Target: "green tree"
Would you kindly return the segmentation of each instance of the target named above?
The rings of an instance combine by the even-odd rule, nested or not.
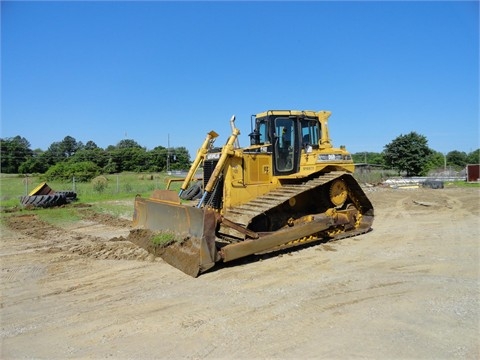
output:
[[[383,162],[383,157],[381,153],[371,152],[359,152],[352,154],[352,158],[355,163],[365,163],[370,164],[383,165],[384,161]]]
[[[39,173],[44,174],[48,169],[48,165],[44,157],[44,152],[40,149],[35,149],[31,157],[30,157],[19,166],[18,172],[22,174],[26,174]]]
[[[136,172],[148,170],[148,158],[146,149],[142,147],[135,141],[131,139],[123,139],[115,146],[109,145],[106,150],[107,156],[107,162],[104,167],[107,173],[127,171],[136,171]]]
[[[30,148],[30,143],[24,138],[18,135],[12,138],[0,139],[0,143],[1,173],[18,173],[21,164],[26,161],[32,156],[33,152]]]
[[[91,162],[85,161],[87,162],[79,162],[73,163],[65,162],[61,162],[57,164],[50,167],[45,174],[45,180],[50,181],[55,180],[68,181],[75,177],[75,180],[79,182],[86,182],[91,180],[95,177],[100,174],[100,168],[95,164]]]
[[[450,151],[446,156],[448,165],[453,166],[457,168],[464,168],[467,163],[467,155],[465,152],[461,152],[456,150],[452,151]]]
[[[166,169],[167,152],[167,148],[166,148],[162,146],[158,146],[148,152],[149,171],[158,172],[162,171]]]
[[[152,150],[148,152],[148,171],[161,171],[166,170],[167,166],[167,158],[168,156],[169,170],[179,170],[188,169],[190,166],[190,156],[188,150],[184,147],[171,148],[170,150],[162,146],[157,146]]]
[[[428,158],[432,151],[428,146],[428,142],[425,136],[418,134],[415,132],[411,132],[408,134],[399,136],[390,143],[385,145],[383,155],[386,165],[401,172],[406,172],[406,176],[412,176],[421,175],[426,173],[426,165],[428,161]]]
[[[188,169],[190,166],[190,157],[188,151],[185,147],[178,147],[171,150],[170,151],[170,168],[173,170],[179,170]]]
[[[105,167],[108,162],[109,157],[106,151],[98,147],[85,146],[84,148],[77,150],[75,154],[69,158],[69,162],[80,162],[89,161],[94,163],[101,168]]]
[[[131,139],[124,139],[120,141],[119,142],[116,146],[117,149],[132,148],[142,148],[137,142]]]
[[[480,164],[480,148],[470,152],[467,156],[467,163],[470,164]]]
[[[114,161],[113,160],[112,156],[110,156],[107,161],[106,165],[103,167],[102,171],[105,173],[109,174],[113,174],[119,172],[117,167],[117,163]]]
[[[91,141],[87,141],[87,142],[84,147],[85,150],[94,150],[99,148],[95,142]]]
[[[84,147],[82,143],[81,142],[77,142],[76,139],[70,136],[66,136],[60,143],[60,148],[67,159],[68,158],[69,158],[75,154],[76,152]]]
[[[148,158],[146,150],[143,148],[121,148],[108,152],[112,162],[115,163],[115,167],[118,172],[127,171],[136,171],[136,172],[148,170]]]
[[[438,151],[431,150],[431,154],[428,156],[427,161],[425,164],[425,173],[429,173],[430,171],[434,171],[443,170],[445,165],[445,160],[444,155],[440,152],[436,152]]]
[[[58,163],[66,160],[73,156],[77,151],[83,148],[83,144],[81,142],[77,142],[74,138],[70,136],[66,136],[62,141],[57,142],[53,142],[44,153],[44,159],[49,166],[54,165]]]
[[[47,149],[44,154],[44,159],[46,163],[50,166],[54,165],[61,162],[65,161],[67,158],[64,152],[60,143],[61,142],[53,142]]]

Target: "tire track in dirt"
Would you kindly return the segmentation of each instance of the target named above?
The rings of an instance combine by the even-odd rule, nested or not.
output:
[[[5,322],[0,333],[5,357],[73,358],[307,358],[478,358],[478,293],[474,287],[479,284],[474,270],[478,268],[475,233],[465,226],[476,219],[476,212],[454,219],[448,207],[423,206],[415,204],[413,200],[450,205],[454,210],[459,204],[435,193],[382,189],[371,193],[376,214],[373,231],[367,234],[289,252],[280,256],[260,257],[223,265],[194,279],[187,276],[163,262],[98,260],[56,248],[49,252],[43,250],[14,253],[2,243],[0,249],[9,253],[1,267],[14,269],[2,299],[1,317]],[[455,221],[466,229],[457,245],[448,230]],[[24,288],[22,279],[29,276],[28,266],[33,264],[36,283]],[[411,239],[405,220],[418,224]],[[73,240],[84,242],[87,236],[71,231]],[[90,241],[102,243],[115,242],[101,237]],[[17,270],[22,264],[27,267],[25,271]],[[29,237],[21,235],[24,242],[29,242]],[[31,238],[33,242],[43,245],[42,241]]]
[[[41,220],[35,215],[23,215],[17,216],[13,215],[7,218],[7,225],[11,231],[16,231],[27,237],[36,239],[38,241],[26,243],[16,252],[30,250],[41,251],[50,253],[63,252],[99,259],[147,260],[152,262],[154,257],[127,240],[129,232],[129,222],[102,214],[94,215],[88,216],[98,222],[90,220],[86,222],[82,221],[65,229],[56,227]],[[113,223],[116,227],[108,224]]]

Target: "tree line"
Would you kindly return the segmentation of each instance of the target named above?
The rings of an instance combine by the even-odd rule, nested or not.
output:
[[[190,157],[187,149],[183,147],[166,148],[162,146],[158,146],[151,150],[147,149],[131,139],[123,139],[115,145],[111,145],[104,149],[96,145],[93,141],[89,141],[85,144],[70,136],[66,136],[62,141],[52,143],[46,151],[38,149],[32,150],[30,144],[27,139],[18,135],[12,138],[0,139],[1,147],[1,172],[13,174],[30,174],[34,173],[45,174],[46,180],[59,179],[70,179],[74,175],[78,181],[86,181],[99,174],[112,174],[126,171],[139,172],[160,172],[166,170],[184,169],[190,167]]]
[[[408,176],[417,176],[426,175],[432,171],[437,171],[446,167],[450,168],[457,171],[465,168],[467,164],[480,164],[480,148],[468,153],[456,150],[451,151],[446,154],[439,152],[429,148],[427,138],[424,136],[415,132],[411,132],[405,135],[400,135],[385,146],[383,152],[379,153],[366,152],[362,153],[356,153],[352,155],[355,163],[364,163],[380,165],[387,169],[392,169],[396,170],[400,173],[404,173]]]
[[[1,172],[9,174],[44,174],[47,180],[58,179],[70,180],[74,175],[78,181],[87,181],[98,174],[112,174],[126,171],[139,172],[159,172],[167,170],[189,169],[190,163],[190,155],[185,147],[166,148],[162,146],[158,146],[151,150],[147,150],[132,139],[123,139],[115,145],[111,145],[104,149],[96,145],[93,141],[89,141],[85,144],[70,136],[66,136],[62,141],[52,143],[46,151],[39,149],[32,150],[30,144],[27,139],[18,135],[12,138],[0,139],[1,149]],[[464,168],[467,164],[480,164],[480,148],[468,153],[455,150],[443,154],[428,147],[428,142],[426,137],[415,132],[404,135],[400,135],[385,146],[382,152],[362,152],[351,154],[355,163],[364,163],[380,165],[387,169],[393,169],[408,176],[426,175],[433,170],[442,169],[446,166],[452,167],[457,170]]]

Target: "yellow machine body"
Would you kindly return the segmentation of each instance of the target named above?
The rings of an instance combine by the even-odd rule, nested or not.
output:
[[[252,131],[249,146],[240,148],[238,144],[239,131],[231,118],[232,133],[224,146],[215,148],[214,143],[219,134],[212,131],[208,133],[184,181],[178,195],[170,190],[158,191],[150,198],[137,197],[135,203],[134,226],[172,234],[177,240],[171,245],[176,251],[170,251],[164,259],[189,275],[196,276],[214,266],[215,262],[231,260],[248,255],[274,251],[301,244],[322,240],[356,235],[370,231],[373,220],[373,207],[353,176],[354,166],[350,153],[343,147],[334,147],[330,138],[328,128],[329,111],[317,111],[271,110],[252,116]],[[199,184],[191,182],[200,168],[203,168],[203,182]]]

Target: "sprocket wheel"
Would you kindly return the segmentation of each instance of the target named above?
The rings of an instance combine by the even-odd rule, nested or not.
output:
[[[338,207],[342,206],[345,202],[347,200],[348,194],[347,186],[344,180],[340,179],[336,179],[331,183],[329,194],[331,203],[337,207]]]

